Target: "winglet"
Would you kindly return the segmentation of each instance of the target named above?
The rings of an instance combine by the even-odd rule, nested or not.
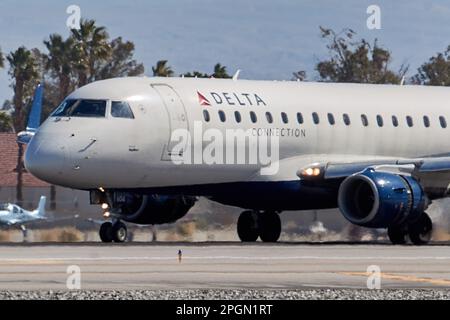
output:
[[[33,101],[30,113],[26,130],[19,133],[17,139],[18,142],[22,144],[28,144],[31,140],[40,125],[42,108],[43,92],[43,85],[39,83],[35,90]]]

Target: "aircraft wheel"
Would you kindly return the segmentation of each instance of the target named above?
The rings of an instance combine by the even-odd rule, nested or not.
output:
[[[107,243],[109,243],[113,241],[113,226],[111,222],[106,222],[102,224],[99,231],[99,235],[102,242]]]
[[[259,235],[258,232],[258,225],[257,216],[254,212],[250,211],[243,211],[239,217],[237,224],[237,232],[239,237],[242,242],[252,242],[256,241]]]
[[[280,217],[278,213],[268,211],[270,212],[264,212],[259,214],[259,236],[263,242],[275,242],[279,239],[281,232],[281,221]]]
[[[388,228],[388,236],[392,244],[398,245],[401,244],[405,244],[406,242],[406,237],[407,233],[404,227],[400,226],[396,225],[398,226],[393,226]]]
[[[125,224],[121,222],[116,222],[112,227],[112,231],[113,241],[115,242],[122,243],[126,241],[127,237],[127,228]]]
[[[426,244],[431,240],[432,230],[432,223],[431,219],[427,213],[423,213],[418,220],[414,222],[409,225],[409,236],[412,243],[416,245],[422,245]]]

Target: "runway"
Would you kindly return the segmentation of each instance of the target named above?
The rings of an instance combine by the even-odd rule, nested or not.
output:
[[[80,268],[81,289],[92,290],[215,289],[233,289],[237,288],[268,289],[354,288],[367,289],[368,266],[379,266],[381,273],[381,289],[406,288],[450,288],[450,246],[426,246],[422,247],[382,245],[357,245],[329,244],[322,245],[292,244],[256,245],[228,244],[224,245],[173,243],[172,244],[110,245],[97,244],[85,245],[27,245],[0,246],[0,290],[67,290],[68,267],[74,265]],[[180,263],[178,255],[179,250],[183,251]]]

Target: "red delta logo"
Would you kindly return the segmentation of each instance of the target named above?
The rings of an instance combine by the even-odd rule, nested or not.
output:
[[[197,93],[200,105],[205,106],[209,106],[211,105],[207,98],[199,92],[197,90]]]
[[[236,106],[267,106],[266,102],[256,93],[248,93],[226,92],[209,92],[208,97],[211,99],[206,98],[203,94],[197,91],[199,102],[201,106],[211,106],[211,101],[217,106],[221,105]]]

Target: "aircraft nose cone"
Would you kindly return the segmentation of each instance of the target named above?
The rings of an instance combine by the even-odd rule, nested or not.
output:
[[[25,156],[25,167],[31,174],[40,179],[50,183],[57,184],[62,174],[65,161],[65,149],[62,144],[54,141],[49,141],[38,139],[32,139],[27,148]]]

